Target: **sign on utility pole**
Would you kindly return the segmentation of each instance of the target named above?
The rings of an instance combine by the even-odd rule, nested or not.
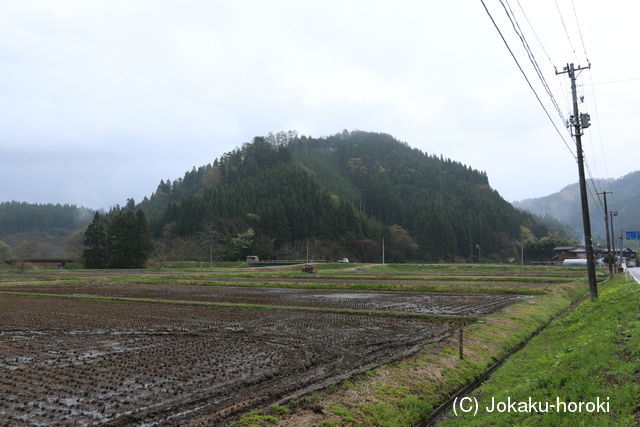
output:
[[[640,231],[627,231],[626,234],[626,240],[640,240]]]
[[[576,145],[581,200],[586,253],[589,284],[589,288],[591,300],[595,300],[598,297],[593,246],[591,231],[584,166],[584,156],[581,139],[582,134],[582,129],[590,126],[589,114],[579,114],[576,84],[576,71],[579,71],[590,68],[590,63],[588,67],[576,67],[572,63],[563,68],[564,71],[555,73],[560,74],[567,73],[570,79],[573,102],[573,114],[567,124],[572,130]]]

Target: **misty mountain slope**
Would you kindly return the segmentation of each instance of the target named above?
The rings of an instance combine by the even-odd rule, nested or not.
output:
[[[621,230],[640,230],[640,170],[617,179],[601,180],[594,180],[595,186],[600,190],[612,191],[614,195],[608,195],[608,204],[609,210],[616,210],[620,213],[614,220],[615,233],[618,237]],[[544,197],[519,201],[514,203],[516,206],[538,215],[549,215],[568,225],[582,236],[583,232],[581,205],[579,187],[577,183],[565,187],[558,192]],[[589,198],[589,205],[592,233],[595,239],[602,242],[606,239],[604,225],[604,212],[600,204]]]
[[[11,201],[7,202],[0,202],[0,240],[11,247],[3,256],[0,252],[0,261],[11,254],[17,256],[43,257],[50,256],[65,256],[78,255],[70,246],[81,240],[82,229],[90,222],[94,212],[87,208],[64,204],[37,204],[22,202]],[[68,240],[74,234],[74,243]]]
[[[222,246],[250,227],[256,233],[250,251],[266,257],[282,256],[284,250],[308,239],[321,242],[319,251],[327,250],[327,257],[337,254],[348,254],[362,260],[378,259],[383,237],[392,259],[452,260],[457,258],[470,259],[477,254],[476,242],[487,257],[502,259],[512,255],[524,224],[539,238],[548,232],[546,227],[536,222],[533,217],[514,208],[489,186],[486,174],[455,161],[423,153],[385,134],[346,131],[326,138],[298,137],[293,133],[257,138],[251,143],[224,155],[210,164],[194,169],[175,181],[162,181],[153,195],[139,204],[147,212],[155,237],[169,241],[194,239],[206,229],[217,237]],[[222,251],[225,256],[231,256],[232,247]]]
[[[20,233],[36,232],[37,233],[60,234],[64,235],[71,231],[87,225],[90,221],[93,214],[92,210],[82,207],[78,207],[74,205],[46,204],[35,204],[23,202],[9,201],[11,202],[0,202],[0,237]]]

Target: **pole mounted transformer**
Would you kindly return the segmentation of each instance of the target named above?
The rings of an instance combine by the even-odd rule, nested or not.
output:
[[[578,99],[576,85],[576,72],[586,69],[590,69],[591,63],[586,67],[575,67],[573,63],[569,63],[561,72],[556,71],[556,74],[568,74],[571,83],[571,87],[573,102],[573,113],[570,117],[567,125],[570,129],[576,144],[577,158],[581,199],[584,232],[590,295],[591,300],[597,299],[598,295],[595,268],[595,264],[589,210],[584,165],[584,155],[581,138],[583,134],[582,129],[590,127],[590,117],[587,113],[580,114],[578,107]]]

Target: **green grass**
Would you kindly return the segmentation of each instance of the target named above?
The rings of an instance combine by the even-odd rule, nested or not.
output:
[[[272,405],[269,410],[277,415],[282,415],[287,414],[290,412],[289,409],[279,405]]]
[[[356,421],[351,412],[346,409],[337,406],[332,408],[333,413],[341,418],[342,422],[347,423],[353,423]]]
[[[257,281],[218,281],[155,279],[141,279],[131,281],[130,283],[166,285],[226,286],[237,287],[264,287],[277,288],[331,290],[366,290],[389,291],[424,292],[480,293],[501,294],[518,294],[539,295],[545,293],[544,289],[535,288],[522,285],[479,283],[432,283],[426,282],[405,284],[391,283],[381,283],[361,281],[335,283],[329,282],[275,282],[267,281],[263,282]],[[122,284],[122,281],[113,281],[114,284]]]
[[[600,298],[595,302],[586,301],[565,317],[553,323],[536,337],[522,350],[512,356],[489,380],[472,394],[479,400],[480,409],[477,416],[448,417],[444,425],[630,425],[638,425],[637,413],[640,399],[640,323],[638,316],[639,309],[640,287],[637,283],[617,279],[601,290]],[[561,401],[585,402],[610,399],[610,413],[498,413],[485,411],[493,396],[497,402],[509,399],[525,402],[530,397],[535,401],[555,403],[558,396]]]
[[[323,393],[321,401],[326,409],[338,405],[350,411],[356,420],[356,425],[391,426],[415,425],[425,421],[434,408],[460,388],[482,375],[491,365],[505,356],[573,302],[586,293],[586,285],[576,282],[554,286],[549,292],[534,299],[519,302],[464,327],[465,345],[465,360],[458,359],[457,340],[429,345],[423,351],[408,359],[386,366],[380,366],[370,373],[365,373],[350,380],[355,386],[348,386],[357,394],[365,394],[369,403],[362,405],[359,398],[353,402],[345,401],[340,388],[335,395],[330,389]]]
[[[240,420],[231,425],[238,426],[261,427],[263,426],[276,425],[281,421],[276,417],[277,416],[260,414],[258,411],[250,411],[242,416]]]

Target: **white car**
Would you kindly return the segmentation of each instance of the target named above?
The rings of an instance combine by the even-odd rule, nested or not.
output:
[[[339,263],[348,263],[350,262],[348,258],[343,258],[336,261]]]

